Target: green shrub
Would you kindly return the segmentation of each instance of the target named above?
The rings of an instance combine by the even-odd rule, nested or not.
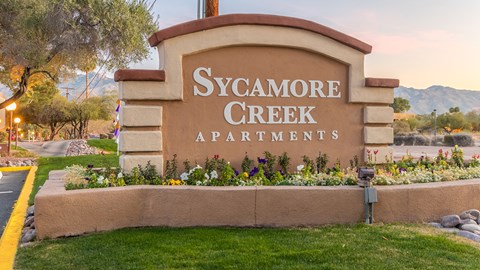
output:
[[[474,145],[474,141],[471,135],[467,134],[453,134],[449,135],[445,135],[444,138],[444,144],[447,146],[453,146],[457,145],[461,147],[469,146],[473,146]]]
[[[426,146],[431,145],[431,141],[429,138],[422,135],[416,134],[409,134],[407,135],[396,135],[394,138],[394,145],[401,146],[401,145],[410,146]]]

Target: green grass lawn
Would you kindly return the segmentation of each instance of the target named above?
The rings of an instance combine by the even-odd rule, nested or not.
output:
[[[112,152],[112,153],[117,151],[117,144],[114,139],[91,139],[87,141],[88,145],[110,152]]]
[[[18,249],[15,269],[478,269],[480,262],[480,251],[479,246],[435,230],[425,225],[357,225],[355,226],[332,226],[316,228],[275,229],[267,228],[151,228],[127,229],[78,237],[42,241],[33,246]]]
[[[106,155],[90,155],[80,156],[58,157],[42,157],[37,160],[38,165],[38,169],[36,175],[32,192],[30,196],[29,203],[31,206],[34,202],[34,197],[38,191],[38,187],[44,184],[48,177],[48,173],[52,170],[61,170],[68,166],[75,164],[81,165],[85,166],[92,163],[96,167],[106,167],[107,165],[113,167],[119,167],[119,157],[115,154],[108,154]]]

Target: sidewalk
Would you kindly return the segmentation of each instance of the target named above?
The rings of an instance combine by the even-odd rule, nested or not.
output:
[[[450,154],[453,147],[443,146],[393,146],[394,152],[394,157],[393,155],[394,160],[398,160],[402,159],[402,157],[407,155],[407,152],[415,158],[419,158],[422,156],[427,156],[432,158],[438,155],[438,149],[442,149],[445,153],[447,150]],[[480,154],[480,146],[473,146],[471,147],[461,147],[464,153],[464,160],[470,160],[474,154]]]

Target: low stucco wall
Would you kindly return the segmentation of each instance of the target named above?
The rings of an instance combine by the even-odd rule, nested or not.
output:
[[[155,226],[187,227],[192,226],[311,226],[330,224],[345,224],[362,222],[364,214],[363,189],[358,187],[215,187],[177,186],[135,186],[112,188],[65,191],[60,172],[53,172],[35,199],[35,220],[38,238],[43,239],[130,227]],[[379,202],[374,205],[374,218],[376,222],[420,222],[438,219],[442,216],[473,208],[480,208],[480,199],[477,195],[480,190],[480,180],[467,180],[453,182],[381,187],[377,187]]]

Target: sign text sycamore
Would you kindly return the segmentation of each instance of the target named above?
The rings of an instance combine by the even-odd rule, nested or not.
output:
[[[289,98],[334,99],[341,99],[340,80],[318,80],[286,79],[280,80],[256,78],[252,80],[241,77],[236,78],[228,77],[212,77],[212,69],[208,67],[198,67],[193,72],[194,83],[193,88],[193,96],[206,97],[213,95],[220,97],[234,96],[243,99],[254,97],[277,99],[274,103],[281,103],[281,99]],[[223,115],[226,122],[232,126],[247,125],[301,124],[313,125],[318,123],[313,114],[317,106],[268,105],[264,106],[253,104],[238,99],[227,103],[223,110]],[[268,136],[270,141],[295,141],[301,139],[305,141],[310,141],[315,137],[319,140],[324,140],[327,130],[314,130],[298,132],[294,131],[268,131],[257,130],[254,135],[247,131],[239,131],[240,141],[251,141],[251,137],[261,142]],[[210,141],[214,142],[220,139],[221,135],[219,131],[210,131]],[[235,135],[231,132],[225,135],[225,142],[235,141]],[[204,134],[200,131],[197,135],[195,142],[205,142]],[[333,140],[338,140],[338,130],[331,130],[330,135]]]

